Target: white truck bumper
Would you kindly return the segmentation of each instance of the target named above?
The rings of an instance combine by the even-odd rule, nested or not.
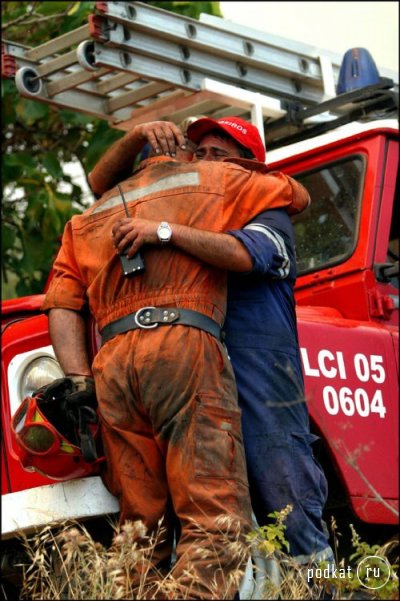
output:
[[[2,495],[1,530],[3,539],[14,537],[22,533],[27,533],[36,528],[41,528],[49,524],[60,522],[70,519],[79,520],[119,512],[119,504],[117,499],[107,491],[100,477],[94,476],[37,487],[13,493]]]

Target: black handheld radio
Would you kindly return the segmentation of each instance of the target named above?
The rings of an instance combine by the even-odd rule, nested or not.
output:
[[[125,254],[127,253],[120,254],[120,257],[122,272],[125,277],[128,277],[144,271],[145,268],[143,259],[139,251],[132,257],[130,258]],[[122,200],[124,206],[125,212],[127,217],[130,217],[126,202],[121,188],[119,184],[117,184]]]

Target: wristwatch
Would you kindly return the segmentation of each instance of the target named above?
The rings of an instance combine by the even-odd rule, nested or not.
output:
[[[157,231],[157,235],[160,242],[163,243],[167,243],[171,240],[172,234],[172,230],[170,226],[167,222],[161,222],[158,227]]]

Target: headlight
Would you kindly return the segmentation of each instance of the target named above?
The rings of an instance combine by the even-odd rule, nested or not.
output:
[[[22,373],[18,389],[20,401],[22,401],[25,397],[30,396],[39,388],[55,380],[56,379],[64,377],[64,375],[58,362],[54,359],[48,356],[42,356],[33,360],[27,365]]]

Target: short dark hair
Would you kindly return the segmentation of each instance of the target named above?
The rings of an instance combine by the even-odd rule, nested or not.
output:
[[[211,129],[206,135],[211,135],[217,138],[224,140],[228,140],[234,143],[238,149],[240,153],[241,158],[248,159],[255,159],[254,154],[247,148],[238,143],[234,138],[222,129],[218,128]]]

